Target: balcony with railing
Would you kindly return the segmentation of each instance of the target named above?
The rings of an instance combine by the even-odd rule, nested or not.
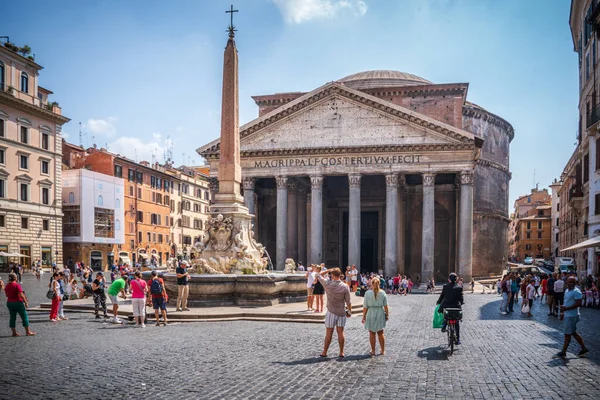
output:
[[[593,29],[596,33],[600,33],[600,2],[596,1],[595,1],[593,5],[591,15],[590,15],[586,18],[586,22],[590,23],[591,24]]]
[[[57,102],[45,102],[37,97],[21,91],[12,86],[10,86],[3,82],[0,82],[0,91],[7,94],[12,96],[17,99],[24,101],[29,104],[31,104],[40,108],[58,115],[62,115],[62,110]]]
[[[570,206],[576,210],[576,211],[580,211],[582,210],[583,202],[583,191],[581,185],[574,185],[569,189],[568,196]]]
[[[591,110],[587,115],[586,122],[586,129],[589,129],[600,121],[600,103],[593,108]]]

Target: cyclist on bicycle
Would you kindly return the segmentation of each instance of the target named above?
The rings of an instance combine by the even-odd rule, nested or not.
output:
[[[445,308],[462,308],[462,304],[464,304],[463,288],[457,284],[458,277],[455,273],[451,273],[448,279],[449,283],[445,284],[439,297],[436,304],[440,305],[438,312],[442,314]],[[460,345],[460,333],[459,320],[456,323],[456,329],[457,345]],[[445,319],[442,328],[442,332],[446,332],[447,323]]]

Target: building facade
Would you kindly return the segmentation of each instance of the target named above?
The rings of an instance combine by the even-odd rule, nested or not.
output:
[[[61,164],[62,126],[70,120],[61,115],[61,109],[57,103],[47,101],[52,92],[39,86],[39,71],[43,68],[30,57],[25,57],[17,53],[13,44],[0,45],[0,251],[23,255],[19,258],[12,258],[11,261],[18,261],[26,267],[39,260],[46,265],[63,263],[62,241]],[[9,259],[0,256],[0,267],[6,267]]]
[[[450,271],[456,271],[466,278],[489,275],[501,271],[507,256],[506,239],[508,222],[509,144],[513,137],[513,129],[505,120],[466,100],[468,83],[435,84],[414,75],[396,71],[366,71],[329,83],[309,93],[286,93],[253,97],[259,107],[259,117],[240,128],[241,156],[244,199],[254,218],[257,239],[267,248],[278,269],[283,269],[286,258],[312,263],[325,262],[330,267],[354,264],[363,271],[385,270],[386,275],[405,273],[414,277],[445,279]],[[198,149],[198,153],[210,161],[210,176],[217,177],[220,142],[216,140]]]
[[[188,259],[190,256],[190,249],[193,244],[201,240],[205,228],[209,213],[210,199],[210,194],[208,182],[208,177],[199,172],[194,167],[182,166],[172,172],[177,176],[177,187],[172,201],[174,206],[171,209],[172,220],[174,220],[172,235],[171,255]]]
[[[578,272],[584,272],[589,268],[588,261],[590,255],[588,249],[584,248],[574,249],[565,251],[563,250],[588,240],[589,225],[587,221],[589,209],[586,204],[585,199],[585,191],[589,189],[589,185],[583,185],[583,172],[580,149],[578,148],[573,153],[561,174],[560,180],[553,183],[553,188],[558,194],[557,202],[558,216],[554,223],[558,228],[558,257],[570,257],[574,258]]]
[[[63,171],[63,226],[64,256],[66,265],[73,268],[75,261],[82,261],[96,270],[105,270],[116,262],[121,246],[125,243],[124,232],[124,183],[123,179],[83,169],[76,169]]]
[[[171,242],[171,216],[170,212],[171,196],[177,183],[176,178],[167,172],[165,168],[157,163],[152,165],[144,161],[137,163],[122,156],[113,154],[104,149],[92,148],[85,150],[67,143],[63,148],[63,161],[69,168],[78,169],[82,168],[123,179],[124,183],[124,226],[125,244],[121,247],[117,259],[117,263],[139,263],[143,266],[152,264],[163,265],[168,261]]]
[[[600,104],[598,96],[600,85],[598,68],[599,62],[600,12],[600,5],[597,0],[572,0],[569,21],[574,49],[578,54],[579,76],[579,124],[577,132],[577,145],[574,155],[569,162],[576,165],[575,175],[561,175],[561,180],[574,191],[582,196],[573,196],[574,200],[568,200],[577,207],[573,210],[573,217],[577,222],[575,229],[565,228],[571,233],[560,233],[565,243],[569,241],[567,237],[573,236],[577,237],[575,245],[580,242],[600,236],[600,137],[598,133],[600,126]],[[595,273],[599,272],[600,247],[590,247],[566,252],[561,255],[566,256],[570,254],[575,256],[578,270],[583,273]],[[578,176],[574,189],[571,181],[574,176]],[[572,233],[577,230],[577,234]]]
[[[552,217],[552,199],[547,189],[539,190],[535,188],[528,194],[520,197],[515,201],[514,208],[513,220],[510,225],[513,229],[514,243],[511,247],[511,259],[516,262],[522,262],[527,257],[551,259],[552,255],[551,245],[552,227],[551,219]]]

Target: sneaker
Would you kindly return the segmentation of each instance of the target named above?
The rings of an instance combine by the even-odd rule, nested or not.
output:
[[[505,312],[501,312],[501,315],[506,315],[509,313]]]
[[[586,348],[582,349],[578,354],[578,357],[585,357],[588,352],[589,354],[589,350]]]
[[[160,322],[156,322],[155,326],[160,326]]]
[[[442,332],[444,333],[448,331],[447,330],[446,328],[442,328],[441,331]]]
[[[459,340],[458,340],[454,343],[457,345],[461,345],[461,341]]]
[[[166,320],[163,324],[163,326],[167,326],[168,324],[168,323]]]
[[[175,312],[179,312],[183,310],[179,308],[178,307],[175,311]]]
[[[96,319],[100,319],[102,318],[98,315],[96,315],[95,317]]]
[[[104,314],[104,318],[106,319],[110,318],[110,316],[106,314]]]
[[[145,324],[141,324],[140,327],[142,328],[146,328],[146,325]]]
[[[134,328],[138,328],[141,326],[137,324],[136,325],[135,323]]]
[[[553,358],[564,358],[566,357],[566,353],[565,353],[561,351],[562,352],[560,352],[556,354],[555,354]]]
[[[190,309],[188,308],[183,308],[183,311],[190,311]]]

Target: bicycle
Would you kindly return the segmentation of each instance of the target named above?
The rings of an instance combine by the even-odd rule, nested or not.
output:
[[[456,332],[456,325],[458,321],[462,320],[462,309],[458,308],[445,308],[444,311],[444,319],[447,324],[448,346],[450,349],[450,355],[452,355],[454,350],[454,346],[458,340]]]

